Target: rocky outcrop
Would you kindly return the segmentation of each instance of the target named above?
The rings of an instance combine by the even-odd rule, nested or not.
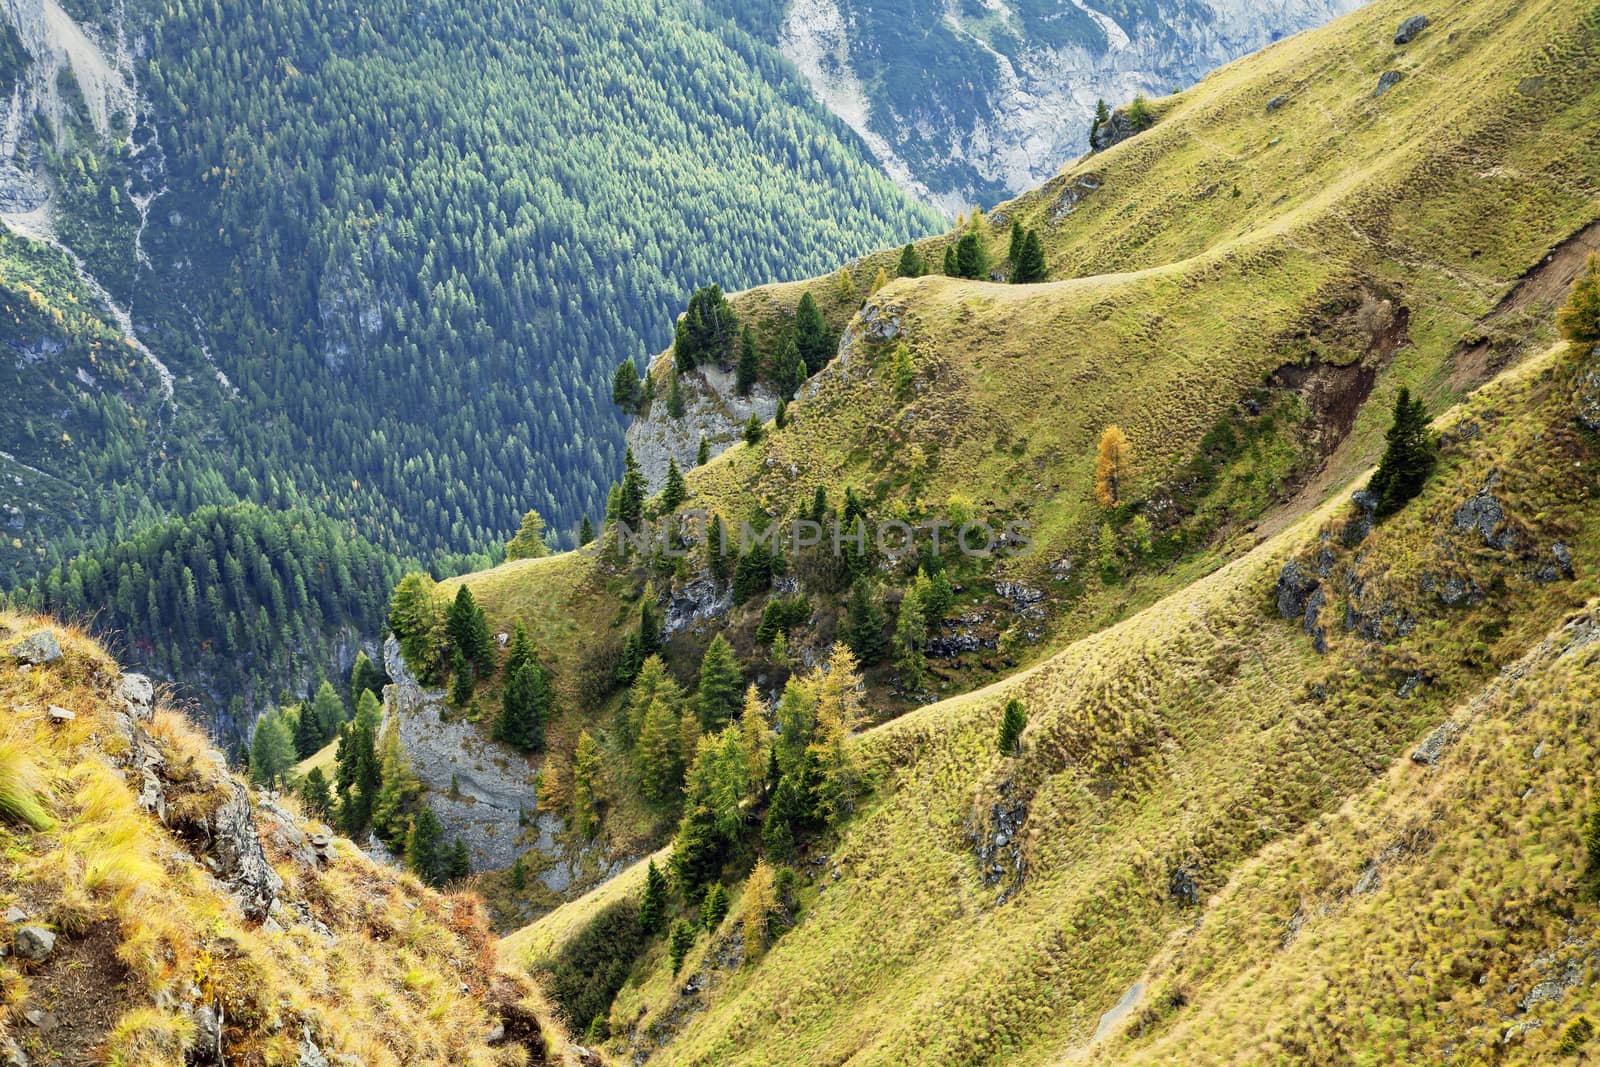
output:
[[[732,586],[724,587],[711,578],[699,578],[674,588],[668,598],[663,616],[663,632],[668,637],[687,631],[697,630],[714,621],[725,618],[732,605]]]
[[[1594,433],[1600,433],[1600,354],[1591,350],[1578,376],[1574,403],[1577,423],[1584,429]]]
[[[738,395],[736,388],[733,367],[707,365],[679,375],[679,385],[686,409],[683,418],[670,418],[663,386],[658,381],[655,399],[644,415],[635,419],[626,431],[626,440],[640,466],[650,493],[658,492],[665,484],[669,459],[675,460],[681,470],[690,470],[695,464],[700,441],[706,439],[713,457],[742,441],[743,428],[753,413],[765,422],[773,417],[779,397],[766,383],[758,384],[747,398]],[[667,371],[658,365],[654,372],[664,382]],[[670,353],[661,360],[670,360]]]
[[[815,96],[862,137],[891,178],[905,191],[952,214],[980,201],[992,201],[1040,184],[1084,151],[1098,99],[1123,104],[1139,94],[1156,97],[1193,83],[1217,67],[1280,38],[1326,22],[1359,7],[1362,0],[1202,0],[1193,4],[1146,9],[1102,0],[1078,0],[1072,15],[1086,21],[1090,30],[1057,44],[1046,43],[1047,32],[1033,33],[1034,19],[1062,20],[1067,14],[1019,12],[1016,5],[946,5],[942,18],[953,50],[944,63],[927,65],[925,50],[906,50],[874,28],[895,15],[883,0],[792,0],[778,34],[779,47],[809,83]],[[895,81],[922,81],[916,114],[901,114],[881,90],[887,70]],[[959,95],[947,76],[950,69],[974,70],[981,65],[993,72],[959,79]],[[997,16],[1007,26],[1003,41],[992,33]],[[1105,136],[1115,138],[1122,128],[1115,125]]]
[[[1394,38],[1394,45],[1399,46],[1404,46],[1411,43],[1431,24],[1429,16],[1418,14],[1406,18],[1399,26]]]
[[[1485,547],[1504,551],[1516,546],[1516,534],[1508,522],[1505,506],[1492,492],[1499,476],[1492,474],[1486,484],[1477,494],[1461,504],[1455,512],[1451,528],[1457,532],[1475,531],[1480,536]]]
[[[1403,80],[1403,75],[1400,71],[1390,70],[1381,75],[1373,93],[1373,98],[1380,98],[1397,85]]]

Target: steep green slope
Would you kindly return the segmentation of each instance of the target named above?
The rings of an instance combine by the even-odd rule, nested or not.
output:
[[[109,424],[107,451],[162,452],[157,508],[181,514],[188,498],[308,507],[354,523],[374,544],[411,557],[485,551],[502,540],[531,505],[567,537],[583,511],[598,512],[620,426],[603,393],[612,365],[665,343],[669,311],[712,272],[739,283],[818,272],[838,255],[926,231],[934,222],[871,167],[856,139],[814,104],[772,50],[674,0],[543,4],[516,10],[491,3],[318,6],[229,2],[78,10],[109,37],[149,35],[149,58],[103,57],[138,94],[128,112],[102,130],[69,105],[61,132],[24,130],[23,153],[37,149],[54,178],[52,211],[60,240],[76,251],[175,376],[175,395],[135,405],[151,441]],[[78,548],[124,536],[143,520],[126,491],[155,475],[100,465],[91,441],[39,468],[63,480],[89,468],[70,509],[92,518],[78,527],[57,510],[29,514],[4,562],[9,582]],[[83,402],[105,403],[109,389],[77,383]]]
[[[731,298],[770,359],[808,291],[843,337],[838,356],[788,404],[786,423],[686,474],[687,504],[737,518],[802,514],[820,484],[833,504],[853,485],[872,519],[928,520],[960,511],[1034,523],[1036,552],[1006,563],[957,565],[962,592],[944,635],[985,614],[1008,628],[998,650],[936,669],[935,691],[970,688],[988,671],[1035,666],[995,686],[908,713],[860,739],[876,790],[836,836],[824,831],[797,865],[801,887],[783,906],[797,922],[763,955],[744,943],[743,902],[691,946],[676,976],[665,937],[647,943],[597,1030],[617,1055],[687,1063],[1053,1062],[1089,1051],[1101,1018],[1148,971],[1119,1019],[1137,1019],[1159,1062],[1193,1037],[1225,1051],[1260,1005],[1251,980],[1328,982],[1325,1019],[1273,1028],[1261,1055],[1391,1054],[1390,1024],[1412,1001],[1317,961],[1274,966],[1238,947],[1251,918],[1236,908],[1209,955],[1183,946],[1208,897],[1269,861],[1277,849],[1350,799],[1596,593],[1595,437],[1578,427],[1574,391],[1597,372],[1587,347],[1554,347],[1554,310],[1594,241],[1600,9],[1459,2],[1405,49],[1390,43],[1405,8],[1386,2],[1234,65],[1157,108],[1157,125],[974,223],[1002,274],[1010,219],[1041,229],[1053,282],[1025,287],[941,277],[899,280],[862,298],[898,253],[878,253],[835,275]],[[701,558],[612,552],[558,560],[561,588],[501,570],[465,579],[499,620],[579,602],[610,631],[551,638],[549,654],[571,676],[650,611],[705,604]],[[1441,463],[1423,496],[1377,527],[1350,503],[1402,386],[1448,407]],[[560,971],[586,922],[642,884],[630,881],[568,906],[507,945],[537,969]],[[722,627],[765,689],[783,681],[781,666],[752,640],[762,595],[667,642],[685,683],[709,632]],[[814,663],[846,626],[844,601],[803,556],[794,568],[812,613],[787,631],[790,662]],[[562,710],[567,737],[586,727],[601,737],[613,791],[631,782],[615,699],[581,701]],[[1432,1019],[1419,1048],[1502,1037],[1488,1023],[1509,980]],[[1095,440],[1113,422],[1131,438],[1135,468],[1116,507],[1094,500]],[[1528,915],[1526,944],[1556,940],[1579,898],[1566,877]],[[1513,1034],[1531,1060],[1554,1047],[1571,1003],[1539,999],[1523,1009],[1544,1027]],[[1564,830],[1530,840],[1537,870],[1582,868],[1570,854],[1584,806],[1576,801]],[[868,695],[881,714],[923,700],[898,663],[870,671]],[[1439,989],[1477,974],[1458,959],[1482,929],[1441,933]],[[996,751],[1002,708],[1019,698],[1030,716],[1018,755]],[[891,617],[915,587],[907,564],[877,566]],[[716,874],[742,880],[761,846],[750,845]],[[1511,874],[1493,865],[1473,880],[1480,902]],[[1341,995],[1372,1004],[1372,1021],[1338,1010]],[[932,263],[959,233],[919,245]],[[680,373],[680,386],[716,387],[697,369]],[[1106,1056],[1138,1052],[1104,1034]],[[656,364],[657,405],[672,371]],[[1406,75],[1375,96],[1380,73]]]

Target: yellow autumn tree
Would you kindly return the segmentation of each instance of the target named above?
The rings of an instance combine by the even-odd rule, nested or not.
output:
[[[1104,507],[1111,508],[1121,504],[1124,487],[1129,474],[1131,458],[1129,443],[1125,435],[1117,425],[1113,424],[1106,427],[1099,441],[1096,467],[1095,492],[1097,498]]]
[[[756,686],[752,684],[747,688],[740,723],[740,727],[749,761],[748,773],[753,793],[760,794],[767,784],[766,779],[769,755],[769,729],[766,718],[766,710]]]
[[[770,918],[777,908],[777,903],[773,872],[766,860],[761,858],[747,880],[745,889],[743,927],[746,960],[753,960],[765,949],[768,939]]]
[[[885,287],[889,283],[890,279],[885,268],[880,267],[875,277],[870,290],[870,294],[875,294]]]

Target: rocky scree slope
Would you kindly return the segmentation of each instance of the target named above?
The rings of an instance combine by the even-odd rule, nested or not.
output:
[[[155,1065],[250,1063],[300,1067],[567,1063],[563,1038],[543,1021],[539,995],[528,982],[496,970],[492,940],[475,899],[442,896],[379,864],[303,816],[287,798],[251,792],[142,675],[126,674],[83,634],[34,617],[0,618],[0,983],[0,1057],[13,1066],[97,1062]]]

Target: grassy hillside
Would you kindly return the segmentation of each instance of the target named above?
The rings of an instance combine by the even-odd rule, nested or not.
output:
[[[469,897],[444,897],[366,858],[349,841],[334,839],[319,856],[313,834],[322,830],[283,800],[252,796],[226,774],[219,755],[175,713],[80,632],[9,614],[0,626],[0,904],[6,912],[0,936],[10,950],[0,963],[0,1053],[35,1064],[104,1063],[164,1067],[194,1062],[281,1064],[328,1062],[473,1065],[563,1062],[561,1035],[540,1022],[541,1002],[528,982],[499,972],[479,904]],[[26,665],[14,646],[43,636],[60,641],[56,658]],[[27,947],[54,936],[43,956]]]
[[[852,823],[815,878],[802,919],[755,967],[690,960],[700,993],[688,994],[647,963],[617,1003],[611,1027],[664,1063],[1047,1062],[1089,1046],[1100,1016],[1157,963],[1142,1029],[1187,1042],[1189,1028],[1228,1049],[1241,1035],[1209,1015],[1205,993],[1224,1003],[1267,1003],[1247,979],[1259,966],[1287,984],[1315,969],[1328,1024],[1353,1028],[1344,1036],[1308,1032],[1318,1015],[1297,1016],[1273,1034],[1285,1051],[1372,1046],[1384,1035],[1338,1005],[1345,996],[1373,997],[1375,1014],[1398,1010],[1363,969],[1272,963],[1250,953],[1262,940],[1262,916],[1241,901],[1272,901],[1276,932],[1295,909],[1287,890],[1327,871],[1299,861],[1295,843],[1316,850],[1333,835],[1323,821],[1414,750],[1423,737],[1487,690],[1478,708],[1501,699],[1493,680],[1594,595],[1600,515],[1591,478],[1568,477],[1600,459],[1594,440],[1572,429],[1571,384],[1587,354],[1561,348],[1477,396],[1448,421],[1443,468],[1421,500],[1362,539],[1351,507],[1338,501],[1229,566],[1000,686],[918,711],[864,736],[863,749],[877,773],[878,801]],[[1524,916],[1517,946],[1568,937],[1568,924],[1595,914],[1575,874],[1521,884],[1499,863],[1542,872],[1582,871],[1585,860],[1571,851],[1586,813],[1587,783],[1552,791],[1540,817],[1507,824],[1506,833],[1529,835],[1475,857],[1470,891],[1478,923],[1414,934],[1443,969],[1430,982],[1487,1004],[1464,960],[1489,932],[1481,916],[1508,927],[1507,906]],[[1285,562],[1326,552],[1337,605],[1377,619],[1378,641],[1333,625],[1327,654],[1273,603]],[[1511,548],[1489,547],[1482,530],[1455,518],[1487,483],[1504,507]],[[1001,703],[1016,694],[1031,714],[1020,757],[1002,757],[993,747]],[[1438,1018],[1420,1044],[1500,1036],[1484,1011]],[[1544,1026],[1518,1038],[1547,1048],[1569,1012],[1588,1006],[1559,998],[1533,1005]],[[1535,577],[1555,541],[1574,547],[1576,580],[1546,584]],[[1516,742],[1531,753],[1542,717],[1571,714],[1571,695],[1558,686]],[[1440,582],[1454,572],[1485,595],[1446,606]],[[1439,887],[1442,872],[1418,864],[1416,878]],[[1379,863],[1380,845],[1345,833]],[[1563,755],[1561,766],[1583,767],[1587,750]],[[1258,1033],[1242,1006],[1231,1017]],[[1455,813],[1464,842],[1474,823]],[[994,828],[999,812],[1021,827]],[[1581,733],[1560,742],[1582,750]]]
[[[1588,785],[1554,777],[1539,813],[1500,815],[1508,843],[1476,848],[1468,792],[1490,772],[1450,755],[1435,772],[1407,771],[1409,753],[1452,715],[1495,722],[1492,745],[1530,754],[1542,738],[1497,711],[1537,702],[1528,723],[1566,722],[1574,703],[1559,683],[1510,695],[1494,679],[1542,643],[1597,594],[1596,439],[1576,426],[1573,392],[1594,354],[1555,343],[1554,310],[1595,242],[1600,11],[1552,3],[1447,5],[1410,47],[1390,43],[1406,7],[1384,2],[1234,65],[1157,108],[1157,125],[976,221],[999,273],[1011,218],[1041,230],[1053,281],[1025,287],[936,276],[898,280],[867,298],[870,279],[899,256],[887,251],[822,279],[737,293],[733,306],[771,349],[807,290],[842,337],[839,354],[789,405],[787,423],[687,474],[689,502],[733,517],[795,515],[816,488],[856,487],[874,516],[926,520],[959,507],[1034,524],[1035,553],[993,566],[963,565],[957,612],[1001,614],[999,578],[1041,589],[1046,622],[1021,641],[937,669],[936,692],[976,687],[987,671],[1029,667],[997,684],[911,712],[861,736],[876,790],[843,830],[798,865],[797,923],[763,955],[743,942],[740,894],[727,921],[696,941],[675,977],[662,940],[646,945],[604,1020],[611,1053],[665,1063],[1048,1063],[1087,1056],[1157,1061],[1248,1048],[1261,1058],[1436,1059],[1509,1038],[1512,1059],[1549,1057],[1575,1014],[1596,1007],[1562,985],[1523,1003],[1532,984],[1567,974],[1594,912],[1581,844]],[[1402,386],[1443,410],[1441,463],[1422,497],[1375,528],[1346,498],[1363,484]],[[679,590],[696,568],[592,556],[586,591],[627,626],[645,575]],[[571,903],[503,946],[538,970],[569,957],[600,905]],[[1095,441],[1110,422],[1132,439],[1134,487],[1115,509],[1094,500]],[[1441,817],[1388,853],[1360,830],[1418,793],[1419,776]],[[1415,982],[1365,982],[1363,945],[1387,916],[1415,927],[1373,951]],[[1403,872],[1381,904],[1342,902],[1367,861]],[[1019,755],[996,751],[1002,707],[1016,697],[1030,714]],[[834,633],[827,594],[791,647],[815,653]],[[1541,775],[1576,774],[1590,753],[1575,736]],[[492,573],[467,579],[489,602],[508,603],[509,587]],[[902,708],[889,671],[868,690],[881,711]],[[903,343],[915,369],[910,397],[893,379]],[[727,620],[735,638],[754,623],[748,607]],[[604,903],[639,892],[637,870]],[[1373,91],[1389,69],[1404,75],[1380,96]],[[920,246],[938,263],[950,236]],[[748,671],[771,677],[758,649]]]

